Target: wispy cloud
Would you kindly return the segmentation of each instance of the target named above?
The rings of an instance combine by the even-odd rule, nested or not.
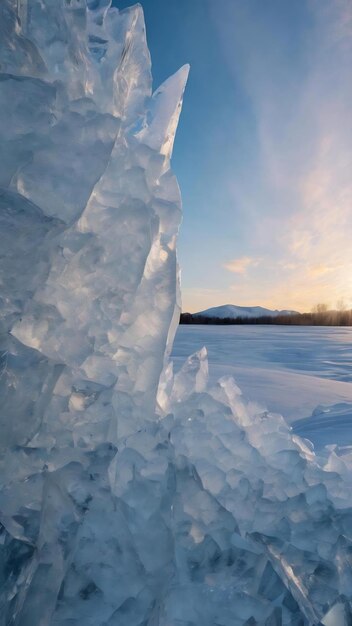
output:
[[[255,122],[255,132],[249,135],[253,145],[247,147],[246,173],[229,171],[229,189],[241,220],[246,222],[246,239],[240,242],[241,252],[258,250],[258,257],[242,255],[225,264],[224,268],[236,275],[230,288],[233,302],[240,304],[255,302],[269,306],[309,309],[317,302],[325,301],[333,305],[342,297],[352,306],[352,247],[350,242],[352,231],[352,119],[350,108],[352,97],[351,65],[352,61],[352,5],[350,0],[337,0],[333,3],[324,3],[319,0],[302,0],[302,3],[267,3],[265,13],[261,9],[261,3],[237,3],[225,2],[221,14],[214,15],[220,31],[228,66],[237,87],[241,85]]]
[[[343,266],[331,266],[325,265],[321,263],[322,264],[313,265],[309,267],[308,266],[307,273],[309,277],[315,278],[336,272]]]
[[[260,259],[255,258],[247,256],[244,256],[239,258],[231,260],[223,265],[224,268],[233,273],[238,274],[245,274],[249,267],[255,267],[259,265]]]

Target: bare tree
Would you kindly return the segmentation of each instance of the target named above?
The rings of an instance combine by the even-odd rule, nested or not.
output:
[[[312,308],[312,313],[326,313],[328,310],[328,305],[325,303],[319,303]]]
[[[345,311],[347,308],[347,306],[343,298],[339,299],[336,306],[338,311]]]

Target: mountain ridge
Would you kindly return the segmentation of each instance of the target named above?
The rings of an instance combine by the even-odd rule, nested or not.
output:
[[[227,304],[214,307],[192,314],[193,316],[212,317],[216,317],[221,319],[230,318],[234,319],[239,317],[254,318],[266,316],[275,317],[281,315],[287,315],[296,314],[299,312],[292,310],[273,310],[258,306],[245,307],[239,305]]]

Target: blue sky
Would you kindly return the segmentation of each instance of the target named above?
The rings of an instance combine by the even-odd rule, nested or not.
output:
[[[352,115],[351,111],[352,89],[352,2],[345,0],[142,0],[152,61],[155,88],[184,63],[191,63],[191,70],[173,156],[173,168],[179,180],[183,198],[184,216],[179,242],[179,256],[182,272],[183,310],[195,311],[220,304],[228,303],[308,310],[318,302],[325,302],[333,308],[340,299],[352,307]],[[124,0],[115,3],[120,9],[132,3]]]

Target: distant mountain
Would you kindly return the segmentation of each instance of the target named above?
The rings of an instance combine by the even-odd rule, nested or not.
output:
[[[229,304],[215,307],[193,314],[194,316],[213,317],[222,319],[227,318],[255,318],[265,316],[274,317],[280,315],[288,315],[297,313],[296,311],[290,310],[271,310],[260,306],[246,307]]]

